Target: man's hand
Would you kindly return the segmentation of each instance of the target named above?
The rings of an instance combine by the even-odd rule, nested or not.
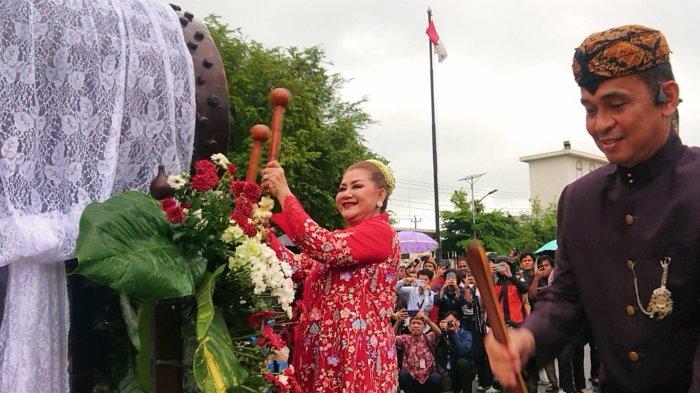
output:
[[[485,345],[490,365],[494,375],[502,385],[507,388],[511,388],[516,387],[517,375],[529,358],[534,353],[535,347],[535,342],[534,337],[528,329],[524,328],[509,330],[509,345],[507,347],[495,340],[491,332],[486,336]]]
[[[466,301],[471,303],[473,300],[473,294],[471,290],[468,286],[465,286],[464,289],[464,298]]]
[[[503,266],[501,272],[504,276],[509,278],[513,276],[510,268],[509,264],[503,262],[499,265]]]
[[[534,270],[534,276],[535,280],[538,280],[546,275],[544,273],[544,268],[539,268]]]
[[[415,280],[417,278],[411,277],[405,277],[403,280],[404,285],[408,284],[408,285],[412,284]]]
[[[393,314],[395,319],[400,321],[404,320],[409,316],[408,312],[404,309],[401,310]]]

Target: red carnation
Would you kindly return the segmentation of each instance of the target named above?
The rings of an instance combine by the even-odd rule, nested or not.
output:
[[[198,174],[206,174],[211,173],[216,174],[217,169],[215,164],[212,161],[208,160],[200,160],[196,162],[195,167],[195,173]]]
[[[185,221],[186,216],[183,208],[177,205],[166,211],[166,216],[168,221],[172,223],[181,223]]]
[[[177,201],[172,197],[168,197],[163,199],[160,201],[161,210],[166,211],[173,207],[178,205]]]
[[[230,185],[231,193],[236,197],[240,196],[243,192],[245,185],[245,181],[244,181],[236,180],[238,181],[233,181]]]
[[[254,207],[253,206],[252,202],[251,202],[246,198],[240,197],[235,200],[235,210],[237,210],[247,217],[250,217],[253,212]]]
[[[252,237],[256,236],[257,232],[257,228],[254,224],[246,223],[241,227],[243,231],[248,237]]]
[[[197,191],[202,192],[213,189],[218,185],[220,179],[215,172],[208,172],[206,173],[199,173],[193,177],[190,181],[190,188]]]
[[[247,198],[248,200],[253,201],[257,201],[260,197],[260,188],[258,184],[253,182],[249,182],[245,181],[245,187],[243,192],[243,196]]]
[[[236,175],[237,171],[237,169],[235,165],[231,163],[228,163],[227,166],[227,170],[229,174],[232,178]]]
[[[265,326],[262,330],[262,334],[267,341],[268,345],[274,349],[280,349],[285,347],[286,345],[285,343],[278,334],[274,333],[273,329],[269,326]]]

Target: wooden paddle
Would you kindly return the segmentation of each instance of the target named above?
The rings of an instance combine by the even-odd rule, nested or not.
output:
[[[504,321],[504,317],[497,305],[497,300],[491,267],[481,242],[477,238],[472,238],[467,249],[467,262],[471,270],[474,277],[481,296],[481,299],[487,313],[489,325],[496,341],[506,346],[509,340],[506,326]],[[517,385],[511,393],[528,393],[526,386],[521,374],[518,373],[516,381]]]

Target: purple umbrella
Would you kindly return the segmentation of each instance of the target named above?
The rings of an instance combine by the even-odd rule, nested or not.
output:
[[[419,232],[407,231],[403,231],[398,233],[400,249],[402,254],[409,253],[418,253],[435,250],[439,247],[437,242],[426,234]]]

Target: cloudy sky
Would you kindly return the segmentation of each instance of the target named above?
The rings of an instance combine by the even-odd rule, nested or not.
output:
[[[516,214],[528,208],[529,185],[527,165],[518,161],[518,157],[562,149],[563,140],[570,140],[574,149],[599,153],[584,129],[584,112],[579,102],[580,92],[573,80],[570,67],[574,48],[590,33],[619,25],[637,23],[660,29],[665,33],[673,52],[672,61],[684,102],[681,107],[681,134],[686,144],[700,145],[700,113],[696,110],[700,97],[700,58],[698,51],[700,1],[596,1],[435,0],[431,2],[406,0],[304,1],[275,1],[181,0],[179,4],[200,18],[212,13],[218,14],[232,27],[240,27],[245,35],[269,46],[320,46],[326,51],[330,69],[350,80],[342,93],[347,100],[369,99],[364,108],[378,122],[364,133],[370,148],[389,159],[398,181],[397,190],[390,201],[402,227],[413,226],[408,217],[416,217],[423,228],[434,228],[430,123],[430,98],[426,8],[432,7],[436,27],[447,48],[448,58],[442,63],[435,63],[435,81],[440,197],[441,209],[450,208],[449,197],[452,191],[467,185],[457,180],[469,174],[487,172],[475,185],[477,198],[494,189],[500,190],[484,200],[488,208],[508,210]]]

